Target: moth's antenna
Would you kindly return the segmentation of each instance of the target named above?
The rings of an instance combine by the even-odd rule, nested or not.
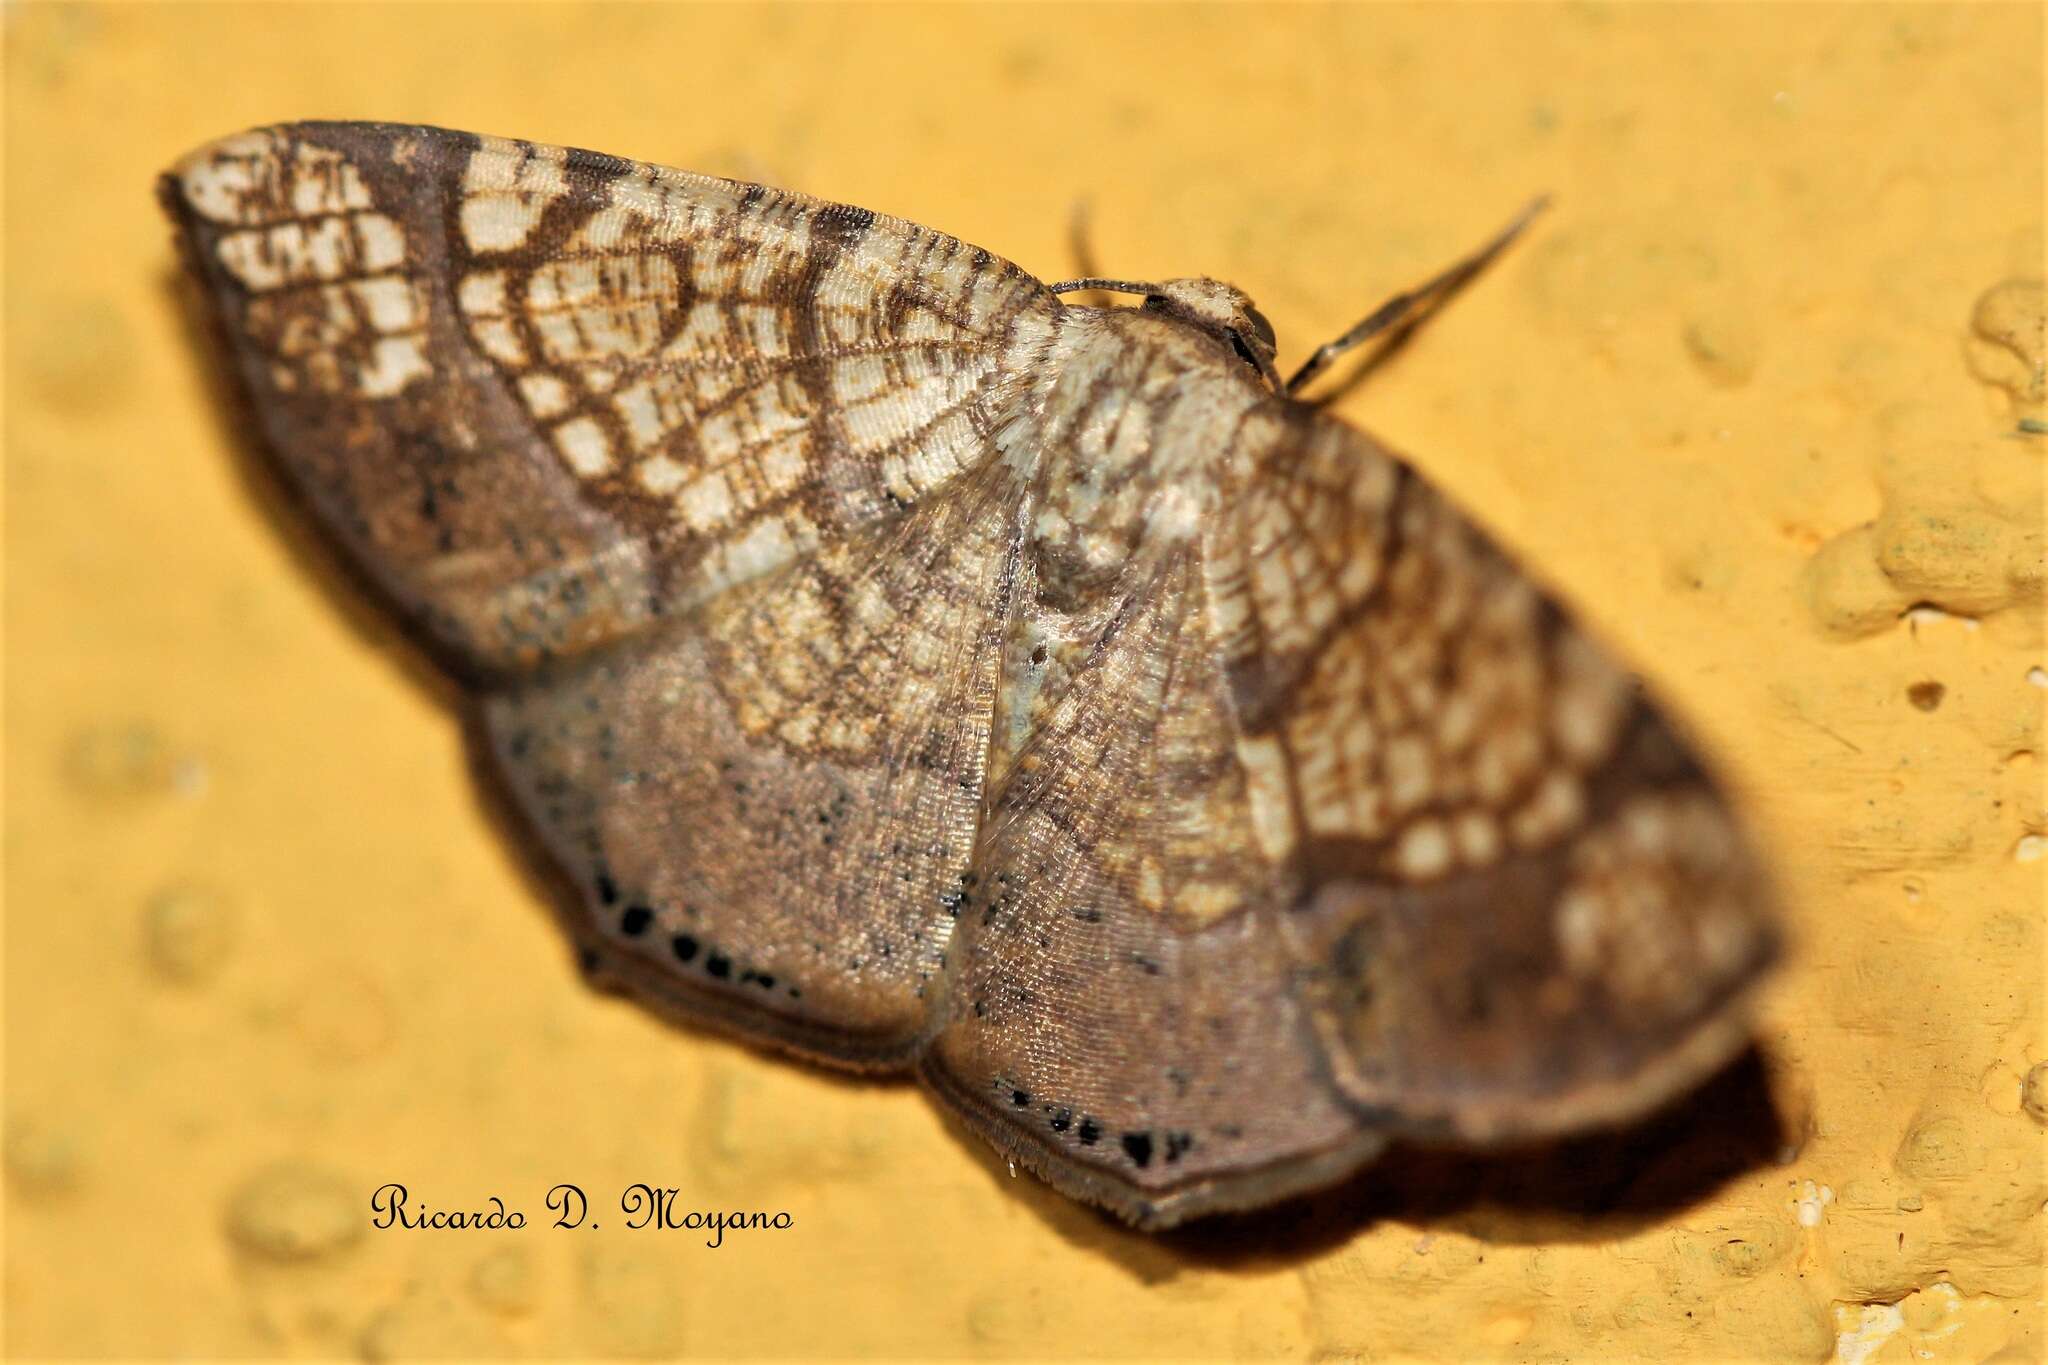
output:
[[[1159,287],[1155,284],[1094,277],[1086,277],[1048,285],[1049,292],[1056,294],[1086,290],[1104,290],[1121,293],[1146,295],[1157,293]]]
[[[1099,277],[1101,273],[1092,245],[1092,205],[1087,196],[1075,199],[1069,218],[1069,241],[1070,253],[1080,277],[1087,278]]]
[[[1393,296],[1343,335],[1319,347],[1285,385],[1283,392],[1293,395],[1342,355],[1398,324],[1408,328],[1420,322],[1482,270],[1522,233],[1535,216],[1550,204],[1547,194],[1532,201],[1488,243],[1417,288]]]
[[[1140,286],[1123,286],[1102,278],[1092,246],[1091,237],[1092,214],[1090,200],[1085,196],[1075,199],[1069,218],[1069,248],[1080,277],[1050,287],[1054,294],[1069,292],[1094,292],[1098,290],[1149,293],[1151,289]],[[1099,304],[1105,301],[1090,301]]]

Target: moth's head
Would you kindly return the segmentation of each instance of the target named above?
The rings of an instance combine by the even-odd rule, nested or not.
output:
[[[1278,345],[1272,323],[1258,310],[1248,295],[1231,285],[1209,278],[1191,277],[1146,284],[1095,279],[1079,280],[1053,286],[1054,293],[1097,288],[1144,295],[1143,311],[1175,319],[1213,336],[1259,375],[1269,388],[1278,390],[1281,384],[1274,363]]]
[[[1211,334],[1262,375],[1270,387],[1278,388],[1279,380],[1274,362],[1278,346],[1271,322],[1257,309],[1248,295],[1231,285],[1212,279],[1196,277],[1162,281],[1145,299],[1143,309],[1185,321]]]

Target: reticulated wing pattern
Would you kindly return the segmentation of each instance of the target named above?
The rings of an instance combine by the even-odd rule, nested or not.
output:
[[[1246,425],[1239,485],[1223,499],[1233,513],[1209,538],[1210,591],[1235,689],[1244,761],[1261,823],[1301,876],[1302,895],[1282,921],[1296,958],[1294,982],[1345,1097],[1394,1129],[1480,1140],[1552,1132],[1640,1112],[1727,1058],[1741,1034],[1737,1005],[1774,951],[1770,892],[1724,798],[1635,678],[1443,496],[1362,433],[1298,405],[1276,404]]]
[[[904,510],[991,455],[988,427],[1003,405],[1001,360],[1019,323],[1058,308],[1035,280],[982,250],[905,222],[792,194],[568,149],[409,126],[299,123],[245,134],[194,153],[165,179],[164,192],[269,435],[294,482],[403,613],[456,668],[485,675],[613,639]]]

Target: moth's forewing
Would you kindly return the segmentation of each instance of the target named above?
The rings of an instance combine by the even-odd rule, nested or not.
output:
[[[280,461],[349,553],[478,692],[491,745],[517,804],[579,892],[577,933],[607,972],[658,1002],[814,1056],[861,1066],[901,1066],[921,1038],[925,996],[974,838],[1017,501],[986,434],[1005,400],[1000,358],[1019,319],[1058,307],[1034,280],[973,246],[862,210],[572,150],[407,126],[304,123],[230,138],[183,161],[163,187]]]
[[[218,316],[276,453],[334,533],[457,668],[489,676],[625,635],[903,510],[992,455],[984,433],[1000,388],[999,361],[1016,319],[1058,307],[1028,275],[968,244],[866,211],[576,150],[411,126],[312,122],[246,133],[194,152],[165,177],[160,191]]]
[[[1216,533],[1219,597],[1255,628],[1234,646],[1242,748],[1259,797],[1295,813],[1292,844],[1304,891],[1281,923],[1295,962],[1294,989],[1311,1016],[1334,1085],[1362,1112],[1397,1133],[1482,1142],[1554,1134],[1637,1116],[1728,1060],[1744,1038],[1752,989],[1778,949],[1772,891],[1725,795],[1630,671],[1452,504],[1363,433],[1296,405],[1246,436],[1270,452],[1247,466],[1235,524]],[[1239,566],[1224,540],[1258,543],[1266,564],[1307,565],[1306,577]]]

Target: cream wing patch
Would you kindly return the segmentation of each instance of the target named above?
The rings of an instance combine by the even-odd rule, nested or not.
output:
[[[248,313],[250,330],[270,351],[272,380],[288,392],[304,386],[324,393],[354,392],[367,399],[393,399],[434,373],[426,341],[426,301],[412,272],[402,227],[375,204],[360,168],[337,152],[262,131],[227,140],[189,159],[179,170],[179,183],[186,202],[201,215],[228,228],[213,243],[219,262],[254,298]]]
[[[471,158],[462,185],[463,195],[459,210],[460,228],[471,250],[480,255],[512,251],[524,245],[549,204],[562,196],[568,187],[562,171],[567,157],[564,149],[486,137]]]

